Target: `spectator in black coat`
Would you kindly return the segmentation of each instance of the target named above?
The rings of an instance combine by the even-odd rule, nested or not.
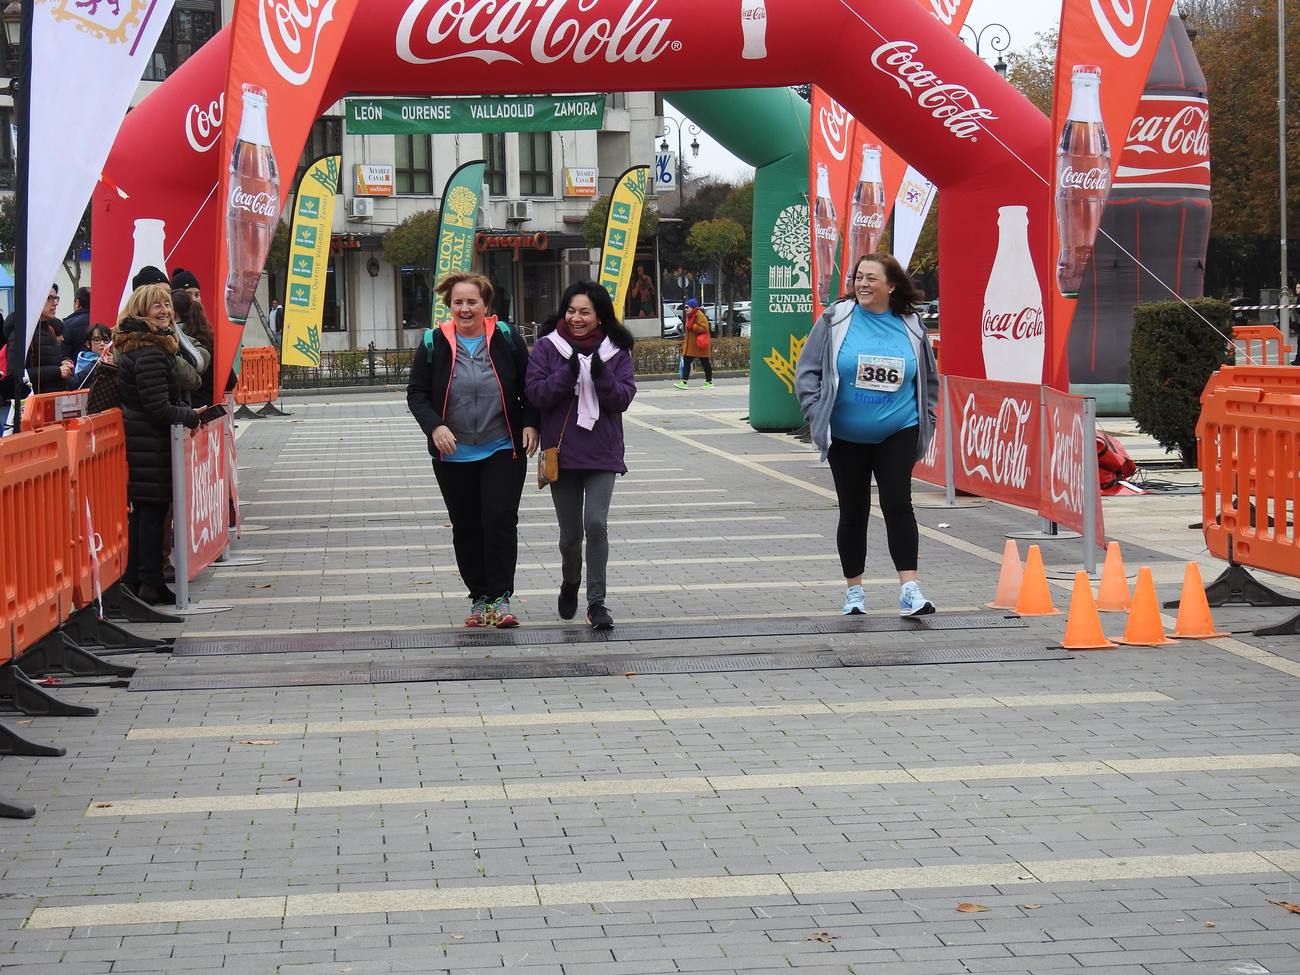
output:
[[[63,358],[76,363],[79,352],[88,350],[87,335],[90,325],[90,311],[91,293],[88,287],[80,287],[75,291],[73,300],[74,310],[63,322]]]
[[[119,371],[119,386],[125,426],[128,473],[128,497],[130,502],[128,563],[123,578],[124,585],[148,603],[174,605],[175,594],[163,582],[165,524],[172,499],[170,452],[170,425],[181,424],[192,429],[199,425],[198,413],[183,404],[177,377],[177,339],[172,327],[173,313],[170,290],[166,285],[155,284],[138,287],[129,298],[114,332],[114,357]]]
[[[73,359],[66,359],[63,355],[61,338],[62,332],[62,323],[56,316],[59,300],[57,284],[51,286],[29,345],[25,366],[34,393],[62,392],[67,381],[73,374]],[[16,313],[9,315],[4,324],[5,344],[11,341],[16,329]]]

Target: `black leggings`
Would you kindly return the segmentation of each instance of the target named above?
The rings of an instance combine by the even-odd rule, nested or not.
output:
[[[527,462],[524,453],[505,449],[475,462],[434,462],[433,467],[452,525],[452,538],[458,569],[471,598],[495,599],[513,592],[517,558],[517,538],[518,512]]]
[[[712,382],[712,363],[710,357],[682,356],[681,373],[681,380],[685,381],[689,380],[692,369],[692,363],[697,361],[701,364],[705,374],[705,382]]]
[[[873,474],[879,492],[881,509],[885,520],[889,551],[897,572],[915,571],[918,563],[918,531],[911,500],[911,477],[916,458],[918,428],[914,426],[895,433],[879,444],[859,444],[832,438],[827,459],[833,475],[839,506],[837,545],[844,577],[850,579],[863,575],[866,558],[867,526],[871,505],[871,482]]]

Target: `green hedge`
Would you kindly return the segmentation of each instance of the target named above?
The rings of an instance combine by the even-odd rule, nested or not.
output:
[[[1196,466],[1197,458],[1195,430],[1200,411],[1200,395],[1214,370],[1232,361],[1230,306],[1225,301],[1200,298],[1184,302],[1168,301],[1143,304],[1135,307],[1130,356],[1131,411],[1141,430],[1156,439],[1165,449],[1177,449],[1185,466]]]
[[[679,368],[682,339],[638,339],[634,349],[634,364],[637,375],[650,375],[676,373]],[[749,370],[750,342],[748,338],[731,337],[723,338],[714,337],[712,341],[711,357],[714,368],[721,370]]]

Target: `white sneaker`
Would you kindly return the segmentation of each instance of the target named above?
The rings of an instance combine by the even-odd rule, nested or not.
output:
[[[900,617],[912,617],[933,614],[936,608],[922,593],[917,582],[909,581],[902,586],[900,593]]]
[[[861,584],[847,587],[845,602],[842,611],[842,615],[858,615],[865,614],[865,593]]]

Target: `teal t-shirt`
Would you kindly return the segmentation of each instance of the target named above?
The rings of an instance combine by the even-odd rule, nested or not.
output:
[[[514,448],[510,437],[506,436],[486,443],[470,444],[458,441],[456,450],[442,457],[442,461],[460,463],[480,461],[499,451]],[[457,341],[471,356],[475,355],[485,340],[483,335],[469,338],[457,335]]]
[[[839,379],[837,394],[831,417],[831,433],[834,438],[856,443],[876,444],[909,427],[920,425],[915,383],[917,364],[905,323],[894,312],[872,313],[859,306],[855,308],[836,362]]]

